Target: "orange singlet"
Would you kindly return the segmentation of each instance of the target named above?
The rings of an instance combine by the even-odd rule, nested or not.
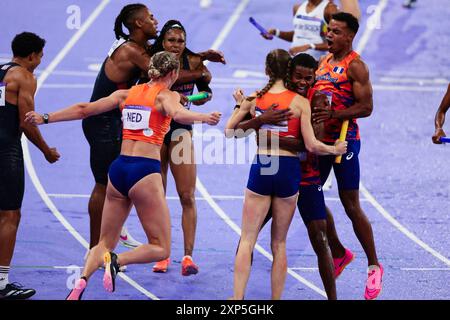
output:
[[[286,90],[277,94],[268,92],[264,94],[261,98],[256,98],[256,116],[258,116],[265,112],[270,106],[274,104],[279,104],[275,109],[280,110],[288,109],[291,104],[297,93],[289,90]],[[260,129],[264,129],[274,131],[281,136],[299,138],[300,134],[300,118],[293,118],[278,125],[263,124]]]
[[[162,144],[166,133],[168,132],[171,119],[169,115],[164,115],[155,108],[155,101],[157,96],[164,88],[158,85],[153,85],[149,86],[148,83],[134,86],[130,89],[128,97],[125,100],[120,107],[122,113],[123,129],[123,140],[129,140],[142,141],[158,145]]]
[[[341,62],[335,64],[331,64],[330,61],[333,55],[330,53],[323,59],[316,73],[316,82],[314,86],[314,90],[323,92],[327,94],[331,94],[331,108],[334,110],[342,110],[348,108],[356,102],[353,93],[353,88],[352,84],[349,80],[347,74],[350,63],[354,60],[359,58],[359,54],[352,50]],[[334,142],[338,139],[343,121],[338,119],[330,119],[325,122],[325,135],[322,141],[329,142]],[[350,119],[349,124],[348,131],[346,140],[360,140],[358,125],[356,119]]]

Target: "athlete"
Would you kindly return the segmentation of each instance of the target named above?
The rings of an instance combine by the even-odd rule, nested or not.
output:
[[[302,154],[300,191],[297,206],[307,228],[309,237],[313,248],[318,258],[319,270],[327,296],[331,300],[336,299],[335,279],[341,274],[344,269],[354,258],[354,254],[343,246],[337,236],[332,215],[326,213],[323,191],[321,184],[317,156],[309,152],[304,157]],[[294,57],[289,64],[286,86],[291,90],[309,99],[313,107],[326,105],[327,96],[309,89],[314,85],[317,62],[311,55],[301,53]],[[287,118],[280,118],[282,110],[273,109],[256,118],[242,122],[236,128],[244,130],[259,130],[262,124],[268,123],[273,124],[289,119]],[[302,139],[288,137],[277,137],[280,146],[295,152],[306,152]],[[316,138],[323,136],[323,126],[314,123],[313,127]],[[272,213],[270,209],[262,227],[271,219]]]
[[[449,83],[447,91],[443,98],[441,103],[436,113],[435,118],[435,133],[432,138],[433,143],[437,144],[441,144],[440,139],[442,137],[446,137],[446,135],[443,129],[443,128],[445,121],[445,117],[446,113],[450,107],[450,85]]]
[[[24,193],[24,163],[21,142],[22,132],[41,151],[49,163],[55,163],[60,156],[56,149],[49,147],[41,135],[39,129],[24,122],[25,114],[29,111],[34,110],[34,96],[38,85],[33,73],[41,62],[45,40],[33,33],[24,32],[15,36],[12,42],[13,60],[0,66],[0,299],[27,299],[35,294],[35,290],[24,288],[16,282],[10,284],[9,279],[10,265],[14,251],[17,233],[21,217],[21,209]]]
[[[317,107],[313,109],[312,119],[316,123],[324,122],[324,133],[323,142],[329,144],[334,143],[339,137],[343,121],[350,120],[346,139],[349,143],[348,148],[348,153],[342,157],[342,163],[336,165],[334,157],[323,156],[319,158],[321,181],[325,181],[332,168],[336,177],[339,192],[339,196],[347,215],[352,222],[354,231],[364,250],[368,259],[368,278],[365,291],[365,299],[371,300],[377,298],[381,291],[383,271],[382,265],[378,261],[371,224],[360,206],[359,193],[360,172],[358,155],[360,150],[360,136],[356,119],[370,116],[373,110],[372,89],[367,66],[352,48],[352,43],[359,27],[358,21],[352,14],[341,12],[333,15],[328,27],[327,39],[330,53],[321,59],[316,76],[315,90],[328,93],[331,98],[331,108]]]
[[[79,103],[58,111],[42,116],[34,112],[28,112],[26,121],[35,124],[41,124],[46,117],[49,123],[80,119],[119,108],[123,118],[123,141],[120,155],[112,164],[109,170],[109,179],[102,221],[100,241],[91,251],[80,279],[76,281],[75,287],[68,296],[67,300],[76,300],[80,299],[91,275],[104,263],[105,271],[103,282],[105,289],[110,292],[115,291],[115,279],[121,265],[158,261],[167,258],[170,253],[170,219],[160,172],[160,148],[172,118],[181,123],[188,124],[196,121],[216,125],[220,119],[220,113],[214,112],[209,114],[197,113],[186,110],[180,103],[180,94],[169,90],[178,77],[179,67],[178,59],[172,53],[160,52],[151,57],[148,74],[150,82],[134,86],[128,90],[119,90],[107,97],[90,103]],[[129,213],[131,205],[134,205],[148,239],[148,244],[143,244],[133,250],[118,254],[112,252],[119,240],[121,229]]]
[[[142,77],[142,73],[146,76],[150,58],[149,51],[151,47],[148,41],[157,37],[157,28],[158,22],[150,10],[143,3],[125,5],[115,20],[114,29],[116,40],[103,63],[94,85],[91,102],[108,96],[118,89],[128,89]],[[99,238],[103,206],[106,192],[108,170],[112,162],[120,154],[121,140],[121,116],[119,110],[115,109],[106,113],[84,119],[82,123],[84,134],[90,146],[90,165],[95,181],[95,185],[90,197],[88,209],[90,218],[90,249],[97,244]],[[209,50],[198,55],[203,59],[225,63],[222,53],[213,50]],[[121,242],[128,247],[135,247],[139,245],[124,229],[121,235]],[[180,80],[202,77],[202,71],[180,71]],[[129,35],[123,31],[123,25],[128,29]]]
[[[169,165],[175,181],[177,191],[182,207],[182,225],[184,240],[184,256],[181,262],[182,268],[181,272],[183,276],[187,276],[198,273],[198,267],[194,262],[192,257],[195,239],[197,220],[197,212],[195,199],[196,166],[194,158],[194,148],[192,140],[192,126],[179,123],[172,118],[169,132],[165,135],[164,142],[161,148],[161,170],[165,191],[167,187],[167,175]],[[192,95],[195,87],[201,92],[208,92],[208,97],[199,101],[192,102],[196,105],[201,105],[212,99],[210,84],[211,74],[200,58],[186,47],[186,31],[180,21],[170,20],[164,25],[150,52],[159,52],[165,50],[173,53],[178,57],[182,70],[202,70],[202,75],[197,79],[181,83],[178,81],[171,89],[185,96]],[[167,272],[170,262],[170,258],[156,263],[153,268],[153,272]],[[189,109],[190,103],[184,106]]]
[[[332,1],[326,0],[309,0],[302,3],[294,5],[293,10],[294,19],[293,20],[294,31],[281,31],[278,29],[269,29],[268,33],[273,36],[276,36],[291,43],[291,47],[289,51],[293,56],[302,52],[307,53],[318,59],[328,51],[328,47],[325,38],[326,25],[332,14],[336,13],[338,10],[336,6]],[[274,38],[263,34],[263,37],[267,39],[272,39]]]
[[[234,282],[234,292],[233,299],[243,299],[250,272],[251,254],[255,245],[259,231],[269,208],[272,207],[273,220],[271,238],[271,244],[273,259],[271,283],[272,287],[272,299],[280,299],[283,291],[287,269],[286,250],[286,238],[297,200],[301,174],[299,161],[296,153],[283,148],[272,143],[268,145],[262,145],[260,140],[256,156],[251,168],[244,201],[241,239],[235,261]],[[248,112],[254,115],[263,113],[276,104],[278,109],[290,109],[292,113],[292,119],[277,125],[263,126],[259,132],[262,137],[271,132],[281,136],[291,136],[298,139],[302,135],[308,150],[320,154],[343,154],[346,150],[346,142],[337,142],[335,146],[326,146],[315,139],[310,117],[310,107],[307,100],[294,92],[287,90],[284,84],[290,56],[287,51],[278,49],[270,52],[266,59],[266,72],[270,78],[268,83],[262,90],[251,95],[254,99],[247,99],[240,107],[238,112],[233,114],[226,126],[226,135],[230,137],[235,136],[235,130],[240,122],[244,119]]]

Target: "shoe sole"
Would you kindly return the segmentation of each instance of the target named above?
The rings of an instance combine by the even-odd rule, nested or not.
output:
[[[341,267],[340,271],[339,272],[335,277],[336,280],[340,275],[341,275],[344,270],[355,258],[355,254],[353,254],[352,258],[346,263],[342,266]]]
[[[183,276],[187,276],[194,275],[198,273],[198,269],[194,267],[190,266],[189,266],[184,270],[183,270],[182,274]]]
[[[103,285],[106,291],[110,292],[114,292],[115,290],[115,286],[114,281],[112,277],[111,270],[111,255],[108,253],[104,254],[105,271],[103,279]]]
[[[168,269],[157,269],[153,268],[153,272],[156,273],[166,273]]]

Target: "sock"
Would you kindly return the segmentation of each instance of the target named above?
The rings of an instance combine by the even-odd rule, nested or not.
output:
[[[6,286],[9,282],[8,276],[10,268],[9,266],[0,266],[0,290],[6,289],[5,288]]]

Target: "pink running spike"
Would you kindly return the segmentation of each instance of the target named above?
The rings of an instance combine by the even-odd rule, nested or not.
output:
[[[354,253],[349,250],[350,249],[345,249],[345,253],[343,257],[341,258],[333,258],[335,273],[336,280],[343,271],[347,265],[351,263],[354,259],[355,257]]]
[[[82,295],[87,285],[87,284],[86,280],[81,278],[76,281],[75,284],[74,288],[71,291],[67,297],[66,300],[81,300]]]
[[[384,270],[381,264],[378,265],[380,266],[374,265],[369,266],[368,271],[368,278],[366,284],[365,294],[364,296],[366,300],[373,300],[377,298],[381,292],[382,288],[382,279]]]

